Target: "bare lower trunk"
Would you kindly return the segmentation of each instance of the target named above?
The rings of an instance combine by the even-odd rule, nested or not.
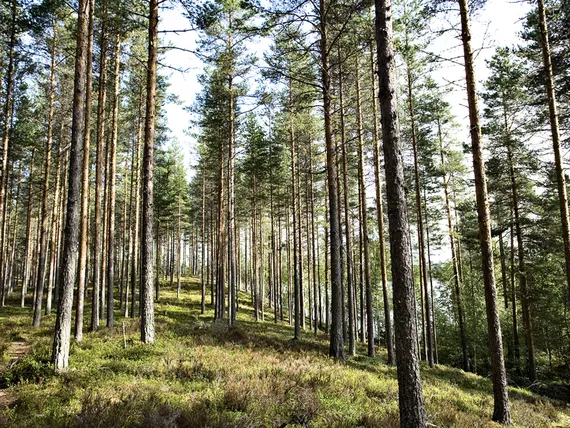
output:
[[[80,213],[81,203],[81,191],[83,143],[85,119],[86,58],[88,49],[88,25],[90,9],[88,0],[80,0],[78,10],[73,105],[72,133],[69,158],[67,208],[62,259],[60,275],[61,295],[58,306],[54,337],[52,361],[57,372],[67,370],[69,354],[71,329],[71,318],[73,299],[73,292],[76,281],[77,265],[79,253]]]
[[[6,77],[7,84],[5,89],[4,112],[4,123],[2,139],[2,164],[0,184],[0,225],[3,231],[6,221],[6,188],[8,181],[8,165],[10,134],[10,129],[12,109],[12,98],[14,75],[15,50],[16,40],[16,27],[17,7],[18,1],[12,0],[11,9],[11,18],[10,35],[8,51],[8,69]],[[5,295],[6,291],[3,283],[0,283],[0,292],[1,298],[0,307],[4,306]],[[6,247],[5,236],[2,232],[2,248]],[[0,266],[4,266],[1,262]]]
[[[364,151],[362,115],[361,108],[360,89],[359,66],[357,59],[356,64],[356,89],[357,111],[358,136],[359,144],[358,148],[359,158],[359,171],[360,203],[362,213],[361,220],[362,236],[361,238],[363,250],[363,261],[362,261],[364,277],[364,286],[366,298],[366,319],[368,347],[368,356],[375,356],[374,337],[374,322],[373,315],[372,286],[370,276],[370,262],[369,247],[368,226],[366,196],[366,191],[364,179]]]
[[[471,47],[471,37],[469,25],[469,13],[467,0],[459,0],[461,17],[462,37],[464,52],[467,92],[468,100],[473,160],[479,229],[479,238],[482,255],[482,269],[484,282],[491,361],[494,398],[494,411],[492,419],[497,422],[508,425],[511,423],[506,374],[504,363],[502,340],[494,273],[490,213],[481,140],[481,130],[479,120],[479,112],[473,63],[473,55]]]
[[[469,361],[468,344],[465,319],[465,314],[463,302],[461,276],[459,270],[459,264],[455,242],[453,223],[449,197],[447,173],[445,166],[445,160],[443,146],[443,141],[440,121],[438,119],[438,135],[440,146],[441,169],[447,218],[448,232],[450,242],[454,279],[455,304],[457,309],[460,334],[460,340],[462,351],[462,365],[464,371],[469,371],[470,367]]]
[[[149,0],[149,28],[148,51],[147,86],[146,113],[144,139],[143,176],[143,190],[141,264],[141,342],[146,343],[154,343],[155,339],[153,286],[152,288],[154,263],[153,256],[153,212],[154,152],[155,119],[156,113],[156,96],[158,25],[158,0]]]
[[[120,49],[121,43],[117,35],[115,47],[115,62],[113,92],[113,104],[112,127],[111,141],[109,157],[109,167],[107,174],[109,196],[108,209],[107,242],[107,262],[106,266],[107,270],[107,276],[106,280],[107,286],[107,314],[106,319],[107,327],[114,327],[114,306],[115,264],[115,217],[116,195],[116,156],[118,137],[118,121],[119,99],[120,69]]]
[[[87,269],[88,247],[89,200],[89,194],[90,146],[90,127],[91,105],[92,83],[92,61],[94,29],[94,0],[90,0],[89,4],[88,41],[87,50],[85,106],[84,145],[83,159],[82,182],[81,219],[79,264],[78,277],[78,287],[75,326],[75,338],[77,342],[82,341],[83,333],[83,322],[85,291],[87,287],[88,273]]]
[[[140,209],[140,199],[141,193],[140,189],[141,169],[142,130],[143,112],[143,104],[142,97],[143,93],[142,82],[139,88],[139,105],[137,130],[136,153],[136,168],[134,190],[135,197],[134,200],[134,221],[132,231],[132,242],[133,244],[130,282],[131,280],[131,294],[130,317],[134,319],[137,315],[136,304],[137,300],[136,296],[138,272],[139,256]]]
[[[342,70],[339,64],[339,96],[340,110],[339,114],[340,120],[340,130],[342,157],[342,165],[343,183],[345,234],[346,268],[348,303],[348,343],[349,355],[354,356],[356,352],[355,344],[356,340],[355,325],[355,309],[353,273],[352,250],[351,225],[349,198],[350,192],[348,182],[348,172],[347,170],[348,154],[345,130],[344,117],[343,92],[343,77]],[[340,55],[340,46],[339,48],[339,57]]]
[[[393,338],[387,280],[386,257],[384,233],[384,223],[382,193],[382,187],[380,175],[380,161],[379,138],[377,106],[377,98],[375,73],[374,54],[372,45],[370,54],[371,66],[372,86],[373,88],[372,95],[374,138],[373,144],[374,152],[374,167],[376,204],[378,225],[380,268],[382,283],[382,294],[384,310],[385,334],[385,344],[387,349],[388,359],[388,364],[395,364]]]
[[[426,421],[419,367],[415,320],[415,301],[413,279],[410,263],[410,257],[405,187],[398,119],[396,66],[392,27],[392,6],[390,1],[375,0],[376,35],[378,58],[379,94],[386,175],[386,184],[392,268],[393,298],[397,368],[399,392],[400,426],[404,428],[425,427]]]
[[[342,320],[342,299],[341,256],[340,219],[338,213],[338,206],[339,202],[336,166],[331,116],[331,89],[329,55],[329,49],[326,16],[325,0],[320,0],[319,6],[320,16],[320,37],[321,75],[323,98],[325,141],[326,153],[327,178],[329,205],[331,268],[332,314],[332,323],[330,333],[330,344],[329,355],[336,359],[345,359]]]
[[[554,85],[550,47],[548,30],[544,0],[537,0],[539,18],[541,45],[542,45],[543,63],[545,70],[546,86],[549,108],[549,116],[551,128],[556,175],[563,236],[567,286],[568,286],[568,294],[570,298],[570,221],[569,217],[567,189],[565,175],[563,169],[563,160],[561,150],[560,135],[556,95]]]
[[[92,307],[90,331],[94,331],[98,329],[102,310],[100,306],[100,301],[102,282],[101,274],[102,254],[102,240],[103,228],[101,222],[103,198],[103,183],[105,123],[106,101],[107,55],[107,1],[103,0],[102,4],[103,12],[103,18],[100,44],[101,48],[99,67],[100,72],[99,77],[99,85],[97,115],[97,138],[96,161],[96,185],[93,239],[94,254],[93,261],[93,280]]]

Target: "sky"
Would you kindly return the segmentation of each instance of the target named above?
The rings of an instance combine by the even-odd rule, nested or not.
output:
[[[163,33],[163,46],[173,46],[173,49],[167,49],[160,63],[164,65],[159,72],[169,77],[170,87],[168,91],[179,98],[181,104],[169,104],[165,107],[168,124],[173,140],[177,141],[182,149],[188,177],[192,176],[195,162],[195,143],[191,135],[191,113],[185,109],[193,104],[196,96],[200,92],[201,88],[197,78],[203,71],[203,64],[190,52],[196,48],[196,32],[186,32],[174,33]],[[518,35],[522,29],[522,19],[531,8],[530,4],[526,2],[502,0],[487,0],[486,6],[471,17],[472,42],[476,57],[475,71],[479,90],[482,83],[489,75],[484,61],[491,57],[496,47],[518,43]],[[460,138],[467,140],[469,136],[465,90],[464,85],[464,71],[460,65],[451,61],[439,65],[434,77],[439,83],[453,82],[449,102],[455,107],[453,112],[463,129]],[[432,53],[445,58],[460,58],[462,54],[458,32],[449,32],[434,41],[428,48]],[[174,9],[162,9],[159,31],[185,30],[191,26],[177,5]],[[445,25],[444,21],[437,24]]]

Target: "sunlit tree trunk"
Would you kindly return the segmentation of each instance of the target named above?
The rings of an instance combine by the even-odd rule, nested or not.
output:
[[[565,261],[566,267],[566,277],[568,288],[568,294],[570,298],[570,220],[568,206],[568,201],[567,188],[565,176],[563,169],[563,160],[561,150],[560,134],[557,103],[554,82],[548,30],[544,0],[537,0],[539,18],[540,34],[542,49],[544,71],[549,109],[549,116],[551,128],[556,175],[563,236]]]
[[[144,141],[143,174],[143,190],[141,263],[141,341],[146,344],[155,342],[153,289],[152,285],[154,264],[152,250],[153,252],[153,195],[154,173],[154,145],[156,110],[156,91],[158,44],[158,0],[149,0],[149,26],[148,49],[147,84],[146,111]]]
[[[75,330],[75,340],[81,343],[83,335],[83,323],[85,292],[88,280],[88,243],[89,237],[88,233],[89,225],[89,193],[90,185],[89,181],[90,159],[90,124],[91,108],[92,86],[92,64],[93,48],[94,26],[94,0],[89,0],[88,30],[86,74],[85,107],[84,146],[82,165],[82,189],[81,212],[80,246],[78,276],[78,288],[76,309]]]
[[[80,214],[81,202],[81,191],[83,143],[85,120],[85,98],[88,43],[88,25],[90,9],[88,0],[79,0],[78,12],[73,102],[73,113],[68,173],[67,213],[65,220],[65,229],[60,276],[61,296],[58,305],[54,335],[52,361],[57,372],[66,370],[68,366],[71,329],[71,319],[74,287],[76,282],[77,266],[79,255]]]
[[[482,270],[484,282],[492,373],[494,400],[494,411],[492,419],[497,422],[504,424],[511,424],[509,401],[508,397],[506,371],[504,364],[503,349],[494,273],[490,214],[485,173],[485,167],[483,158],[481,129],[479,119],[479,111],[473,62],[473,54],[471,46],[471,36],[469,24],[469,12],[467,0],[459,0],[461,19],[461,31],[464,53],[467,93],[468,99],[475,184],[479,230],[479,238],[482,255]]]
[[[390,0],[376,0],[375,5],[378,74],[379,78],[379,94],[386,176],[386,186],[391,252],[396,355],[399,393],[400,427],[426,427],[426,413],[424,407],[418,357],[417,334],[415,323],[415,302],[413,276],[410,264],[410,257],[404,174],[399,131],[397,97],[396,65],[392,26],[392,5]]]
[[[102,0],[103,17],[102,24],[100,44],[99,79],[98,103],[97,112],[97,122],[96,126],[97,132],[96,165],[96,183],[93,240],[94,253],[93,262],[93,280],[92,307],[90,331],[94,331],[98,329],[102,312],[100,304],[102,281],[101,275],[102,267],[102,241],[103,227],[101,223],[103,196],[104,191],[103,186],[104,150],[105,127],[106,105],[107,57],[107,0]]]

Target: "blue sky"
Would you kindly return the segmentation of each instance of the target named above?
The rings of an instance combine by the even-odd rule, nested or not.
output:
[[[172,49],[166,52],[163,63],[171,67],[186,71],[180,72],[162,67],[161,73],[169,75],[170,91],[180,99],[181,105],[168,105],[166,109],[169,127],[172,135],[179,143],[183,150],[188,173],[192,175],[193,153],[194,142],[189,133],[191,115],[184,108],[190,106],[201,89],[196,77],[203,71],[203,65],[196,57],[182,49],[194,50],[196,46],[196,33],[192,32],[166,33],[164,44],[171,44],[181,49]],[[473,48],[477,51],[476,74],[479,84],[489,76],[484,62],[493,54],[495,47],[515,44],[519,41],[517,35],[522,29],[522,19],[532,6],[527,2],[517,2],[502,0],[488,0],[485,8],[472,17]],[[456,88],[450,95],[450,101],[456,108],[454,112],[463,128],[461,138],[468,138],[467,109],[462,81],[464,71],[460,65],[450,62],[440,66],[435,78],[441,82],[450,81],[458,81]],[[435,54],[445,57],[457,57],[461,55],[458,33],[450,32],[436,40],[429,48]],[[189,28],[189,24],[180,9],[161,10],[160,30],[177,30]],[[448,20],[453,24],[454,20],[450,16]],[[447,22],[441,24],[447,26]]]

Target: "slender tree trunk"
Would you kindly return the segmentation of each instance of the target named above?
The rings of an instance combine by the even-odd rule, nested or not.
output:
[[[23,273],[21,297],[21,307],[25,307],[25,298],[27,294],[30,275],[34,250],[35,244],[32,234],[33,194],[33,168],[34,162],[30,161],[30,166],[28,190],[27,210],[26,223],[26,245],[24,259]],[[34,291],[34,299],[36,293]],[[32,306],[36,306],[34,302]]]
[[[147,86],[146,113],[144,139],[143,178],[142,240],[141,250],[142,254],[141,267],[141,299],[142,303],[141,314],[141,342],[146,343],[154,343],[155,339],[153,289],[152,285],[154,264],[152,251],[153,247],[153,206],[154,160],[154,147],[156,104],[156,97],[158,26],[158,0],[149,0],[149,28],[148,51]]]
[[[201,188],[202,192],[202,201],[201,236],[201,297],[201,314],[205,313],[206,288],[205,277],[204,273],[206,268],[205,263],[205,247],[206,243],[205,232],[205,223],[206,219],[205,214],[206,210],[205,203],[206,181],[205,176],[205,172],[202,168],[202,184]]]
[[[311,233],[312,266],[313,280],[313,297],[314,305],[313,303],[314,321],[314,332],[317,336],[319,326],[321,319],[319,315],[319,308],[320,306],[318,296],[318,284],[320,280],[319,276],[317,273],[317,263],[318,259],[316,241],[319,239],[315,232],[315,212],[314,201],[315,197],[313,171],[313,151],[312,138],[309,142],[309,187],[310,201]]]
[[[545,70],[546,89],[548,100],[550,121],[555,162],[555,169],[558,187],[558,193],[561,217],[566,271],[566,277],[568,288],[568,294],[570,298],[570,222],[568,206],[568,199],[565,175],[563,170],[558,113],[552,66],[550,46],[548,30],[544,0],[537,0],[541,41],[543,58],[543,63]]]
[[[81,343],[83,335],[83,321],[85,292],[88,280],[87,261],[89,249],[88,247],[89,203],[89,193],[90,185],[89,181],[90,159],[90,124],[91,108],[92,86],[92,64],[93,48],[94,26],[94,0],[89,0],[88,32],[86,73],[85,108],[84,142],[82,180],[81,220],[78,279],[78,287],[75,326],[75,340]]]
[[[514,228],[511,223],[510,234],[510,284],[511,288],[512,310],[513,333],[514,361],[515,373],[520,374],[520,348],[518,328],[518,321],[516,299],[515,274],[516,271],[515,266],[514,233]]]
[[[426,241],[428,269],[428,275],[430,291],[431,312],[433,327],[433,339],[434,361],[435,364],[439,364],[438,347],[437,337],[436,318],[435,313],[434,294],[433,283],[432,266],[430,244],[430,232],[427,205],[427,201],[426,190],[424,186],[424,205],[425,221]]]
[[[294,296],[294,340],[300,339],[301,314],[300,295],[300,274],[299,270],[300,264],[299,262],[300,258],[299,254],[300,250],[299,243],[297,239],[297,229],[300,228],[298,217],[298,213],[297,196],[298,192],[297,185],[297,161],[296,144],[294,124],[293,97],[293,84],[292,79],[289,79],[289,130],[291,158],[291,174],[292,212],[293,216],[292,221],[293,245],[293,280],[294,288],[293,292]]]
[[[404,428],[426,427],[426,415],[424,407],[418,357],[417,336],[415,321],[415,302],[413,278],[410,262],[408,224],[406,205],[405,185],[398,119],[396,66],[392,27],[392,5],[390,0],[376,0],[375,8],[378,72],[379,78],[379,94],[386,175],[386,187],[391,251],[396,354],[399,391],[400,426]]]
[[[500,253],[501,273],[501,279],[503,290],[504,301],[505,309],[506,311],[508,308],[508,283],[507,276],[506,257],[506,253],[504,249],[503,232],[501,232],[499,236],[499,249]]]
[[[290,214],[287,210],[286,223],[286,240],[287,262],[287,300],[288,318],[288,322],[291,327],[293,324],[293,316],[292,318],[293,311],[292,288],[292,283],[291,279],[292,275],[291,264],[291,242],[290,219]]]
[[[462,37],[464,52],[467,91],[468,99],[474,171],[479,229],[479,237],[482,255],[483,269],[489,340],[491,358],[494,401],[494,411],[492,419],[500,424],[511,425],[509,401],[508,397],[506,371],[504,364],[503,349],[495,283],[489,203],[487,193],[487,187],[481,140],[481,130],[479,120],[479,112],[473,63],[473,55],[471,47],[471,35],[469,25],[469,13],[467,0],[459,0],[461,19]]]
[[[460,334],[460,340],[462,352],[462,365],[464,371],[470,371],[468,344],[465,317],[465,312],[463,302],[461,276],[459,270],[459,264],[455,242],[454,231],[449,196],[448,184],[443,145],[443,140],[440,122],[438,118],[438,135],[440,146],[440,151],[442,178],[444,193],[449,238],[451,251],[454,279],[455,302],[457,309]]]
[[[81,204],[81,189],[83,144],[85,120],[85,97],[88,42],[89,0],[80,0],[78,10],[73,106],[72,132],[69,159],[67,216],[66,214],[62,262],[60,274],[61,296],[59,300],[54,336],[52,361],[57,372],[67,370],[68,364],[71,329],[71,318],[74,286],[76,282],[77,266],[79,254],[80,212]]]
[[[228,238],[228,289],[229,293],[228,316],[229,326],[236,326],[236,312],[237,308],[236,303],[237,284],[236,283],[236,262],[235,239],[235,178],[234,174],[235,152],[235,136],[234,123],[235,117],[233,79],[233,71],[229,77],[228,93],[229,95],[229,118],[228,163],[228,222],[227,226],[228,230],[227,234]],[[230,29],[233,22],[233,17],[230,12],[229,21]],[[232,35],[230,32],[229,45],[233,46]]]
[[[49,214],[48,210],[50,183],[51,157],[53,142],[53,122],[55,99],[55,82],[57,47],[57,20],[54,19],[53,30],[53,37],[51,59],[49,97],[48,122],[44,174],[44,184],[40,217],[41,221],[40,246],[38,260],[38,273],[36,285],[37,294],[33,322],[33,326],[39,326],[41,321],[41,309],[45,279],[45,275],[47,252],[47,241],[49,222]]]
[[[364,177],[364,150],[362,117],[360,91],[360,82],[358,58],[356,56],[356,86],[357,116],[358,133],[359,147],[358,145],[359,161],[358,165],[359,171],[360,203],[362,214],[361,221],[362,235],[361,239],[363,248],[363,267],[365,288],[366,300],[366,316],[368,347],[368,356],[375,356],[374,337],[374,322],[373,315],[372,286],[370,276],[370,263],[369,246],[366,192]]]
[[[6,188],[8,181],[8,165],[10,134],[10,129],[12,109],[12,95],[13,89],[14,71],[16,35],[17,1],[12,0],[11,9],[11,16],[10,35],[8,49],[8,68],[6,76],[6,83],[4,106],[4,126],[2,138],[2,167],[0,185],[0,225],[3,227],[6,221]],[[0,293],[2,302],[0,306],[2,308],[6,290],[2,283]],[[2,234],[2,248],[6,247],[4,232]]]
[[[375,80],[376,71],[373,48],[371,45],[371,50],[370,59],[371,63],[373,119],[374,139],[373,143],[374,153],[374,167],[377,215],[378,225],[379,247],[380,269],[382,284],[382,294],[384,310],[385,334],[385,345],[387,349],[388,359],[388,364],[392,365],[395,363],[391,316],[390,315],[390,309],[387,280],[386,257],[384,230],[384,221],[382,195],[382,187],[380,173],[380,153],[379,146],[380,142],[378,124],[377,99],[376,78]]]
[[[325,0],[320,0],[319,4],[320,20],[320,49],[322,90],[323,94],[324,124],[326,153],[327,178],[329,203],[331,270],[332,312],[332,323],[330,333],[330,344],[329,355],[336,359],[345,359],[342,323],[342,290],[341,286],[342,278],[340,261],[341,257],[340,219],[338,213],[338,187],[332,126],[331,115],[331,89],[328,34]]]
[[[103,17],[100,43],[99,80],[99,85],[97,115],[97,138],[96,161],[96,185],[94,223],[93,238],[94,236],[93,279],[92,308],[90,331],[94,331],[98,329],[102,312],[100,302],[102,283],[101,273],[102,269],[102,238],[104,225],[102,226],[101,222],[103,198],[104,191],[103,186],[104,150],[106,105],[107,67],[107,50],[108,46],[107,33],[107,0],[102,0]]]
[[[345,232],[345,239],[347,288],[348,298],[348,348],[349,355],[354,356],[356,352],[355,344],[356,340],[355,335],[355,308],[353,274],[352,247],[349,196],[350,194],[348,182],[348,173],[347,169],[348,155],[344,119],[343,86],[343,82],[344,76],[339,62],[339,96],[340,110],[339,114],[340,122],[340,130],[342,157],[342,163],[344,206]],[[339,58],[340,56],[340,46],[339,48]]]
[[[118,35],[115,45],[115,62],[113,92],[113,103],[112,126],[111,142],[107,175],[109,194],[107,237],[107,273],[107,277],[106,281],[107,285],[107,314],[106,319],[107,327],[114,327],[114,313],[115,261],[115,220],[116,192],[116,156],[118,137],[118,121],[119,99],[120,71],[120,49],[121,43]]]
[[[422,207],[421,196],[421,188],[419,166],[419,157],[416,133],[414,104],[412,75],[409,63],[407,69],[408,105],[410,117],[411,134],[414,159],[415,187],[418,228],[419,262],[420,264],[421,282],[423,286],[422,295],[424,295],[422,311],[425,317],[425,328],[424,335],[426,339],[425,347],[428,362],[431,368],[434,367],[432,335],[432,329],[430,305],[429,291],[429,287],[427,279],[426,252],[424,237],[424,231]]]
[[[136,296],[138,272],[139,256],[140,210],[140,201],[141,191],[140,187],[141,171],[141,152],[143,141],[142,135],[143,109],[143,89],[141,84],[139,91],[139,103],[137,131],[136,154],[136,169],[134,191],[135,196],[134,203],[134,221],[132,231],[132,240],[133,244],[131,268],[131,298],[130,317],[134,319],[137,315],[136,304],[137,300]]]
[[[61,181],[62,181],[61,165],[66,151],[62,151],[61,146],[57,153],[55,177],[56,181],[54,186],[55,190],[53,204],[51,211],[51,225],[49,235],[50,239],[49,248],[50,255],[48,280],[47,283],[47,298],[46,307],[51,305],[51,295],[53,287],[56,281],[58,260],[59,254],[58,249],[59,233],[58,229],[59,225],[59,221],[60,199],[63,192]],[[39,269],[36,269],[35,281],[37,285],[38,273]],[[36,301],[38,301],[38,288],[36,285]],[[37,259],[39,259],[40,247],[37,248]],[[63,141],[61,141],[59,146],[63,145]]]
[[[507,151],[509,166],[509,174],[510,178],[515,228],[517,237],[518,272],[521,295],[521,302],[527,352],[527,374],[531,382],[535,382],[537,377],[536,368],[536,362],[534,348],[534,339],[533,326],[529,298],[529,292],[527,283],[524,247],[520,217],[518,190],[514,170],[514,164],[511,143],[507,125],[506,129],[507,133]]]

